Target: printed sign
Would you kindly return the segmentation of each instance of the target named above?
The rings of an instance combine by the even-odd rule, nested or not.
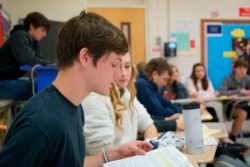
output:
[[[239,16],[244,16],[247,17],[245,16],[250,17],[250,8],[239,8]]]

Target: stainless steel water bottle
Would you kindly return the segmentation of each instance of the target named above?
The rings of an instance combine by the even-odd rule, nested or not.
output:
[[[192,154],[199,154],[204,152],[204,146],[202,129],[201,114],[200,108],[200,104],[195,102],[191,102],[193,103],[187,103],[182,105],[183,116],[185,129],[185,137],[186,149],[187,153]]]

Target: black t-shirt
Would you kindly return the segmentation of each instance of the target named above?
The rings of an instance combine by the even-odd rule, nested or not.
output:
[[[38,167],[82,167],[84,163],[85,151],[85,142],[83,134],[83,128],[84,122],[83,111],[81,105],[76,106],[67,99],[52,85],[50,85],[28,101],[17,115],[12,124],[7,134],[3,149],[0,152],[0,166],[12,167],[13,166]]]

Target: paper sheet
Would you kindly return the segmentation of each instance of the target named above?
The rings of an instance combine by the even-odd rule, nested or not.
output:
[[[205,124],[202,125],[203,137],[204,141],[204,145],[216,145],[218,144],[214,137],[212,135],[217,133],[221,131],[222,130],[216,129],[212,129],[208,128]]]
[[[218,145],[218,144],[215,138],[210,136],[211,137],[208,137],[205,141],[204,139],[204,144],[205,146],[214,145]]]
[[[213,136],[212,135],[217,133],[221,131],[222,130],[216,129],[203,129],[203,138],[204,140],[208,139],[209,136]]]
[[[147,153],[146,155],[142,156],[135,156],[128,158],[120,160],[113,161],[104,164],[104,167],[139,167],[143,166],[144,167],[153,167],[157,166],[158,167],[164,167],[168,166],[169,167],[192,167],[187,158],[187,157],[174,147],[172,146],[168,146],[170,147],[165,147],[154,150]]]
[[[211,114],[207,112],[206,112],[202,114],[201,115],[201,120],[203,121],[208,120],[212,120],[213,118]]]

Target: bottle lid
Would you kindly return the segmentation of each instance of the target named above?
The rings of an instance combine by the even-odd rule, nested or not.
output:
[[[195,109],[200,108],[200,103],[196,102],[190,102],[192,103],[188,103],[182,104],[182,109],[187,109],[185,110],[191,109]]]

